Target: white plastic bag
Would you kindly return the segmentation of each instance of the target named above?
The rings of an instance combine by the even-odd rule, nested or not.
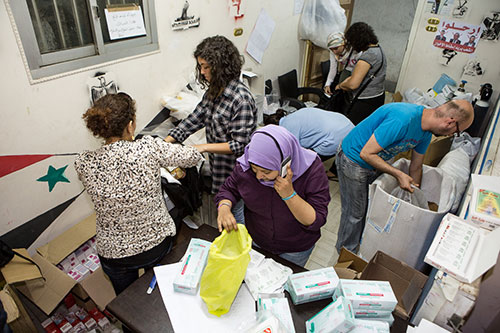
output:
[[[454,150],[460,148],[461,148],[468,154],[470,163],[472,163],[480,148],[481,138],[477,137],[471,137],[467,132],[463,132],[463,134],[453,139],[450,150]]]
[[[395,197],[403,200],[410,203],[415,206],[425,209],[429,209],[427,200],[426,200],[424,192],[420,189],[415,187],[413,193],[403,189],[402,188],[398,186],[391,193],[391,195]]]
[[[470,163],[469,156],[463,148],[458,148],[453,150],[446,154],[440,162],[437,167],[453,178],[455,181],[455,188],[456,196],[450,210],[451,213],[455,213],[458,208],[463,194],[467,185],[469,179],[470,173]]]
[[[344,32],[347,22],[344,9],[340,5],[338,0],[305,0],[299,25],[299,37],[305,40],[309,40],[314,44],[327,50],[327,39],[328,35],[334,32]]]

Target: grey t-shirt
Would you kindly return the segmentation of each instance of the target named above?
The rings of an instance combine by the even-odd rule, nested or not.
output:
[[[382,60],[384,57],[383,66],[380,70],[376,76],[364,90],[359,97],[361,99],[365,99],[369,98],[376,97],[384,93],[385,89],[384,84],[386,73],[387,62],[384,56],[380,47],[371,47],[364,51],[360,57],[358,61],[362,60],[370,64],[371,66],[367,74],[363,80],[359,88],[353,91],[353,96],[355,96],[360,88],[364,85],[371,75],[375,73],[379,68],[382,63]]]

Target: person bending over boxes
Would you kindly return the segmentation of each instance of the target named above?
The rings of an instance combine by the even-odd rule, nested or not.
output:
[[[470,126],[473,121],[474,115],[472,105],[466,100],[454,100],[432,109],[427,109],[422,106],[405,103],[391,103],[378,108],[373,114],[359,124],[345,137],[338,150],[336,162],[340,188],[341,202],[341,216],[336,247],[338,253],[344,247],[353,252],[358,252],[361,237],[363,232],[368,203],[368,186],[376,177],[378,172],[388,173],[395,177],[402,189],[413,192],[413,186],[419,187],[421,180],[424,155],[433,134],[437,136],[458,135]],[[413,149],[409,171],[409,175],[387,163],[394,155]]]

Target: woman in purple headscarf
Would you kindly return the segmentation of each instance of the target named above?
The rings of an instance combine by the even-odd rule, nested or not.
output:
[[[245,224],[256,245],[283,258],[302,266],[307,262],[316,242],[320,237],[320,229],[326,222],[328,204],[330,200],[328,180],[321,161],[315,152],[302,148],[294,135],[284,128],[276,125],[268,125],[254,132],[250,142],[246,147],[243,155],[239,158],[231,176],[227,178],[215,198],[218,209],[218,222],[219,232],[223,229],[230,231],[238,227],[230,208],[242,198],[245,204]],[[286,177],[280,177],[280,170],[283,163],[289,156],[292,162],[286,169]]]

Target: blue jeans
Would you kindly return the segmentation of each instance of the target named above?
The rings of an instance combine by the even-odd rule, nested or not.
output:
[[[139,278],[139,269],[141,268],[148,269],[154,267],[165,255],[169,253],[172,247],[172,243],[171,241],[169,247],[162,253],[157,257],[151,259],[147,262],[141,263],[140,265],[128,266],[124,266],[112,265],[105,263],[101,260],[101,265],[103,270],[109,278],[117,295],[123,291],[136,280]]]
[[[283,253],[278,256],[293,263],[299,266],[304,267],[308,260],[314,248],[314,244],[310,249],[300,252]]]
[[[376,179],[377,171],[363,168],[348,158],[339,146],[337,157],[337,173],[339,181],[341,201],[341,215],[336,246],[337,252],[340,253],[341,248],[344,247],[352,252],[357,253],[364,228],[368,204],[368,185]]]
[[[244,224],[245,224],[244,207],[244,202],[243,200],[239,200],[232,208],[231,211],[237,223]]]

